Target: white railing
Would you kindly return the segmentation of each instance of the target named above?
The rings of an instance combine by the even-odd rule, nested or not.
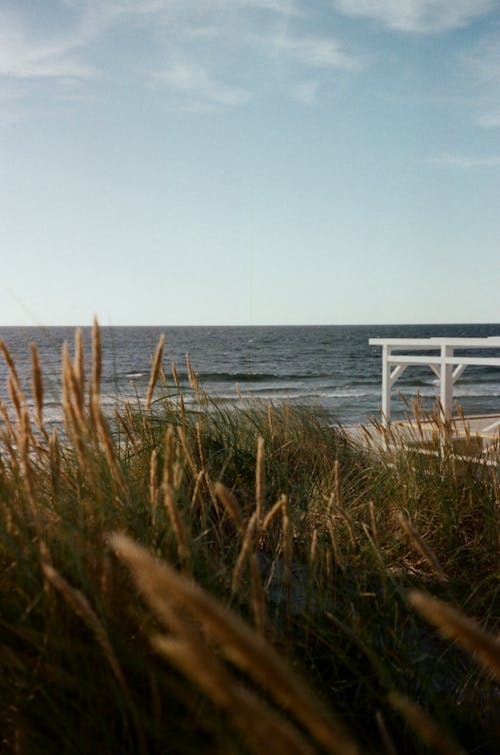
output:
[[[370,338],[368,344],[382,346],[382,418],[384,425],[389,425],[391,412],[391,388],[410,365],[427,365],[438,378],[440,386],[440,408],[443,419],[450,419],[453,411],[453,386],[468,365],[500,367],[500,357],[454,356],[455,349],[477,349],[500,348],[500,336],[482,338],[447,338],[443,337],[418,339]],[[395,352],[436,351],[436,355],[419,355],[411,353],[393,353]]]

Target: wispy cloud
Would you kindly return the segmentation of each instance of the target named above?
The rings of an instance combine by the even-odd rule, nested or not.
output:
[[[357,61],[350,55],[346,53],[335,39],[327,37],[279,35],[272,40],[272,48],[275,55],[280,55],[295,61],[303,65],[322,68],[331,67],[350,69],[357,67]]]
[[[500,34],[492,34],[482,39],[472,52],[464,58],[474,73],[478,81],[488,84],[492,83],[500,87]]]
[[[476,94],[476,123],[483,128],[494,128],[500,126],[500,33],[487,35],[466,55],[462,56],[462,61],[472,76]]]
[[[300,15],[300,11],[297,3],[293,0],[218,0],[211,5],[221,5],[227,7],[238,7],[259,10],[263,10],[272,12],[287,16],[293,16]]]
[[[309,106],[313,105],[316,101],[319,85],[318,81],[312,80],[308,80],[297,84],[293,87],[290,94],[291,98],[304,105]]]
[[[480,126],[487,129],[492,128],[496,128],[500,127],[500,106],[492,109],[487,109],[476,117],[476,123]]]
[[[379,22],[387,28],[406,32],[425,33],[435,33],[466,26],[475,19],[485,15],[499,6],[497,0],[333,0],[335,9],[350,16],[368,18]]]
[[[152,34],[162,28],[165,42],[178,41],[180,28],[188,28],[197,19],[200,23],[218,16],[217,12],[228,6],[227,0],[213,0],[211,9],[209,1],[183,0],[90,0],[60,0],[61,10],[59,17],[67,22],[64,33],[41,32],[37,25],[37,16],[14,4],[6,10],[0,10],[0,76],[31,79],[64,77],[82,79],[95,75],[96,67],[89,62],[92,45],[110,32],[140,27],[146,34]],[[238,7],[253,8],[289,6],[284,0],[232,0]]]
[[[446,167],[461,169],[490,168],[500,167],[500,156],[472,157],[445,153],[431,158],[430,162],[434,164]]]
[[[11,0],[8,11],[0,11],[0,77],[30,83],[26,97],[44,80],[68,82],[63,93],[51,90],[50,99],[83,103],[95,101],[96,93],[91,81],[99,77],[102,88],[122,77],[161,89],[183,106],[192,109],[210,109],[243,105],[253,100],[252,90],[260,77],[253,72],[267,65],[270,78],[276,73],[276,84],[302,104],[311,105],[316,101],[318,85],[310,80],[308,69],[322,69],[322,88],[329,69],[355,70],[360,62],[344,43],[326,33],[315,33],[309,6],[304,0],[105,0],[57,0],[51,6],[55,24],[40,23],[40,16]],[[105,50],[110,37],[123,65],[119,70]],[[162,66],[168,49],[168,66]],[[134,55],[136,42],[140,55]]]
[[[281,16],[290,17],[300,15],[300,11],[295,0],[112,0],[64,0],[65,4],[81,12],[83,16],[96,25],[101,27],[122,19],[147,19],[153,17],[158,18],[162,17],[166,20],[211,18],[215,16],[220,17],[231,13],[243,11],[262,11]]]
[[[27,113],[22,103],[26,95],[26,88],[23,82],[17,81],[7,81],[2,83],[0,90],[0,124],[12,124],[17,123],[23,120]]]
[[[76,49],[82,45],[76,38],[58,39],[41,41],[35,40],[15,26],[3,23],[0,32],[0,76],[7,76],[15,78],[55,78],[60,77],[81,79],[94,76],[96,72],[93,66],[79,60],[75,53]]]
[[[184,98],[186,103],[196,107],[235,106],[244,104],[251,99],[251,93],[244,89],[229,85],[211,76],[207,70],[198,64],[190,62],[181,62],[177,61],[167,68],[152,74],[151,81],[154,85],[163,87]]]

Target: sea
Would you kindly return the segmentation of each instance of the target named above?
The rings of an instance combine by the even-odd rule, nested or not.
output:
[[[103,353],[102,390],[104,406],[111,409],[117,402],[142,400],[146,395],[152,359],[160,336],[164,334],[166,339],[163,361],[168,384],[158,386],[155,398],[175,391],[170,364],[175,363],[187,401],[194,401],[187,378],[186,357],[188,353],[201,388],[215,401],[234,407],[253,400],[320,407],[333,422],[346,426],[370,422],[371,418],[380,418],[382,361],[381,347],[368,345],[369,338],[481,337],[500,336],[500,324],[467,324],[415,325],[188,327],[101,327]],[[30,342],[38,345],[44,377],[45,419],[49,424],[61,422],[60,395],[61,349],[65,341],[73,354],[75,328],[66,327],[0,327],[0,336],[5,342],[15,362],[20,381],[27,396],[31,396],[31,373]],[[454,397],[465,413],[500,413],[500,369],[493,367],[471,367],[467,368],[455,385]],[[437,376],[427,367],[409,367],[393,388],[393,419],[404,418],[417,394],[426,409],[431,409],[439,390]],[[7,367],[0,353],[0,399],[8,403]],[[92,328],[82,328],[85,346],[86,368],[90,373]],[[500,356],[500,348],[483,351],[473,350],[475,355]],[[457,351],[457,355],[471,352]]]

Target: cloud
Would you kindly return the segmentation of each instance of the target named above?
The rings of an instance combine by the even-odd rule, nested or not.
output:
[[[187,62],[175,62],[169,67],[151,74],[151,80],[154,85],[161,86],[182,97],[196,107],[205,106],[237,106],[247,103],[251,98],[251,93],[241,88],[228,85],[212,77],[205,68],[195,63]]]
[[[490,35],[483,39],[468,56],[464,56],[464,60],[472,70],[476,77],[478,83],[495,84],[500,87],[500,34]]]
[[[324,33],[315,34],[309,25],[313,15],[304,0],[105,0],[53,0],[46,16],[18,5],[12,0],[9,12],[0,11],[0,77],[30,82],[26,100],[41,87],[36,82],[47,80],[68,83],[64,91],[56,92],[56,87],[50,87],[49,99],[84,104],[95,100],[97,94],[91,80],[100,78],[100,90],[121,79],[161,88],[176,97],[179,105],[192,109],[210,109],[243,105],[252,100],[251,86],[246,82],[258,80],[260,69],[271,61],[283,67],[268,70],[270,76],[276,75],[276,82],[296,100],[311,105],[315,101],[318,85],[310,80],[306,69],[356,69],[360,63],[338,40]],[[107,40],[113,44],[114,56],[108,54]],[[168,66],[162,67],[168,50]]]
[[[270,11],[279,14],[287,16],[292,16],[299,15],[300,12],[296,4],[293,0],[218,0],[218,2],[212,2],[209,0],[210,5],[221,5],[229,8],[238,6],[246,9]]]
[[[357,67],[355,59],[343,51],[337,41],[332,38],[323,38],[312,36],[291,37],[282,35],[274,38],[272,42],[272,48],[275,55],[281,55],[307,66],[323,68],[328,67],[351,69]]]
[[[309,80],[297,84],[293,87],[290,96],[295,100],[303,105],[310,106],[314,104],[316,100],[319,85],[317,81]]]
[[[387,28],[406,32],[429,33],[435,33],[466,26],[475,19],[485,15],[498,6],[497,0],[333,0],[334,7],[340,12],[351,16],[368,18],[378,21]]]
[[[482,113],[476,119],[476,123],[480,126],[487,129],[492,128],[496,128],[500,127],[500,106],[495,109],[490,110]]]
[[[500,34],[493,34],[485,37],[466,55],[462,56],[462,61],[473,77],[476,94],[475,100],[476,110],[480,112],[476,117],[476,124],[484,128],[495,128],[500,126]]]
[[[46,39],[41,41],[32,37],[15,22],[5,14],[0,14],[0,75],[19,79],[40,78],[55,78],[59,77],[79,79],[84,79],[94,76],[96,72],[94,68],[78,59],[74,54],[77,48],[81,47],[81,42],[75,35],[70,35],[65,38]]]
[[[0,90],[0,124],[15,124],[25,119],[26,112],[22,105],[22,103],[26,95],[26,87],[24,82],[9,80],[11,81],[3,81]]]
[[[430,162],[434,164],[446,167],[461,169],[466,169],[500,167],[500,156],[472,157],[462,156],[445,153],[431,158]]]
[[[65,4],[81,12],[83,16],[94,21],[98,25],[104,26],[119,19],[162,17],[169,20],[218,16],[240,11],[263,11],[282,16],[296,16],[301,14],[294,0],[65,0]]]

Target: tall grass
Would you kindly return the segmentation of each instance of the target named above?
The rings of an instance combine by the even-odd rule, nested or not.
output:
[[[147,395],[105,416],[100,403],[101,355],[99,328],[94,324],[92,365],[84,365],[81,333],[77,332],[72,357],[68,346],[63,350],[61,407],[65,426],[57,430],[44,425],[42,366],[34,346],[32,386],[22,386],[6,344],[0,345],[9,373],[10,404],[0,406],[0,713],[2,753],[292,753],[495,752],[499,733],[498,704],[499,648],[498,633],[498,471],[473,459],[453,454],[445,433],[437,433],[429,456],[395,436],[381,446],[357,445],[340,426],[332,426],[318,410],[254,402],[228,409],[205,396],[188,361],[192,392],[189,403],[180,390],[174,367],[171,379],[162,368],[163,339],[154,354]],[[366,435],[381,437],[375,426]]]

